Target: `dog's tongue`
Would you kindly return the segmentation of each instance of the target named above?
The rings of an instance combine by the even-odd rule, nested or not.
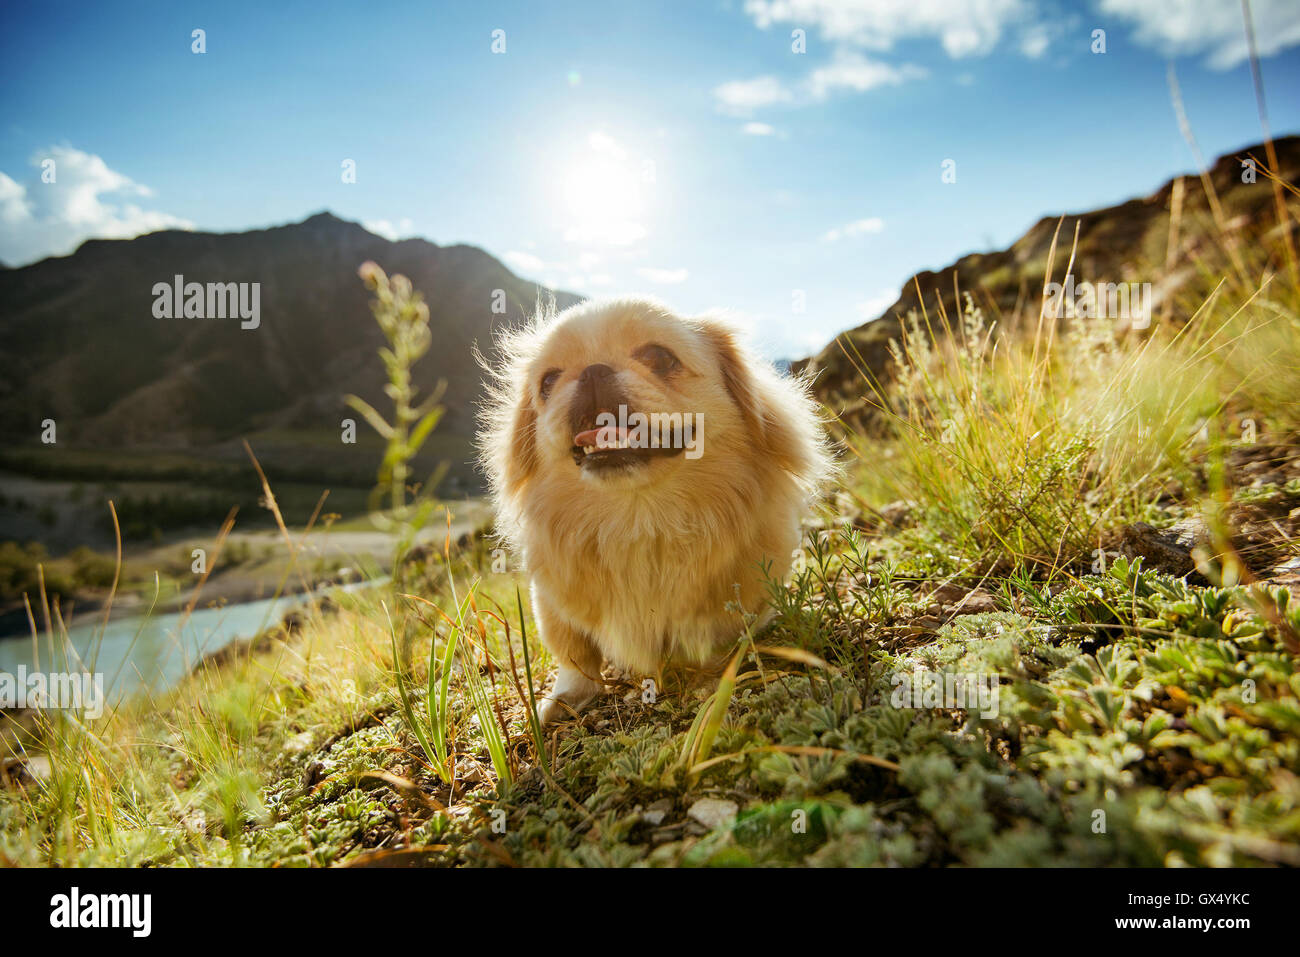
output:
[[[575,446],[580,448],[590,446],[598,448],[617,448],[619,440],[625,438],[627,434],[627,429],[615,426],[607,428],[591,429],[581,432],[574,436],[573,442]]]

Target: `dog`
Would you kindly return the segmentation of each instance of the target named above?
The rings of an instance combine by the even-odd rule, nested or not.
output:
[[[818,410],[805,380],[783,376],[750,352],[722,316],[680,317],[650,298],[582,302],[560,313],[544,306],[525,326],[499,335],[497,364],[479,357],[490,374],[478,441],[496,512],[498,533],[522,560],[531,582],[532,606],[542,642],[558,662],[558,675],[538,711],[544,725],[577,712],[603,691],[602,668],[606,663],[638,675],[659,675],[662,664],[708,665],[733,644],[742,627],[736,609],[767,614],[767,580],[784,580],[801,540],[801,517],[835,468]]]

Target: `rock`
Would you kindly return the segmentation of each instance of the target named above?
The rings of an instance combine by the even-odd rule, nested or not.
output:
[[[328,770],[327,762],[319,760],[312,760],[307,766],[304,771],[302,787],[302,793],[307,794],[327,776]],[[334,762],[328,762],[330,766]]]
[[[911,636],[918,636],[932,633],[943,625],[944,621],[941,617],[933,615],[923,615],[907,622],[905,626],[907,630],[906,633]]]
[[[1269,577],[1263,580],[1267,586],[1285,588],[1293,595],[1293,600],[1300,601],[1300,555],[1274,567]]]
[[[700,798],[688,810],[688,816],[709,830],[713,830],[726,824],[734,819],[739,809],[738,803],[732,801],[712,798]]]
[[[46,781],[52,776],[52,765],[49,756],[39,754],[28,757],[26,765],[26,771],[35,781]]]
[[[1278,576],[1289,575],[1300,575],[1300,556],[1296,556],[1277,566],[1273,569],[1273,573]]]
[[[657,845],[670,842],[679,839],[682,835],[685,828],[685,824],[676,824],[674,825],[657,828],[652,832],[651,837],[652,842]]]
[[[1272,482],[1282,486],[1292,477],[1300,477],[1300,449],[1293,440],[1286,444],[1267,444],[1261,443],[1240,445],[1229,451],[1227,463],[1229,478],[1233,486],[1243,486],[1259,482]]]
[[[1212,538],[1209,528],[1201,518],[1191,517],[1183,520],[1165,529],[1157,529],[1144,522],[1133,523],[1118,530],[1116,546],[1127,557],[1142,556],[1149,566],[1179,577],[1195,570],[1195,562],[1192,555],[1193,549],[1201,545],[1211,545]]]
[[[1189,552],[1197,545],[1207,544],[1211,543],[1211,535],[1208,527],[1202,518],[1192,517],[1181,520],[1163,531],[1166,539],[1172,541],[1175,547]]]
[[[672,811],[675,802],[670,798],[664,798],[653,803],[641,813],[641,819],[653,827],[658,827],[665,819],[668,813]]]
[[[949,582],[938,587],[931,596],[932,601],[941,605],[944,604],[952,603],[964,597],[967,593],[967,589],[961,585],[955,583]]]
[[[49,759],[46,755],[36,754],[32,755],[7,757],[0,760],[0,787],[28,787],[49,779],[52,772],[52,767]]]
[[[926,617],[946,617],[991,612],[997,610],[997,598],[982,587],[971,589],[959,583],[949,582],[940,586],[929,596],[932,603],[925,609]]]
[[[907,527],[913,523],[914,503],[906,500],[901,500],[885,504],[876,512],[886,524],[895,528],[900,529]]]
[[[995,596],[982,588],[976,588],[968,593],[947,610],[951,615],[963,615],[989,613],[997,610],[997,600]]]

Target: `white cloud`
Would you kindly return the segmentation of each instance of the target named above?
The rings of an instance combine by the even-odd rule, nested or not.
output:
[[[864,92],[882,86],[897,86],[909,79],[924,77],[927,72],[922,68],[907,63],[900,67],[867,58],[859,53],[848,51],[838,51],[830,65],[816,69],[808,76],[807,87],[813,99],[821,100],[836,89],[848,89],[858,92]]]
[[[742,132],[748,135],[759,136],[771,136],[776,133],[776,129],[772,126],[768,124],[760,122],[747,122],[742,127]]]
[[[548,280],[545,284],[551,288],[564,288],[570,290],[583,290],[612,285],[614,281],[612,277],[607,274],[573,274],[564,279],[562,284],[555,280]]]
[[[599,245],[626,246],[634,244],[647,236],[648,232],[644,225],[637,222],[624,220],[608,222],[587,222],[575,225],[565,230],[564,237],[566,241],[583,245]]]
[[[935,39],[953,59],[989,55],[1007,33],[1012,35],[1022,55],[1036,60],[1044,56],[1060,32],[1060,23],[1049,19],[1039,20],[1033,0],[746,0],[744,9],[758,27],[791,26],[814,30],[833,48],[855,47],[886,52],[904,40]],[[1203,56],[1211,68],[1228,69],[1246,60],[1248,55],[1241,4],[1232,0],[1096,0],[1096,12],[1128,22],[1135,28],[1134,40],[1167,56]],[[1265,58],[1300,44],[1300,5],[1294,0],[1252,0],[1251,8],[1259,54]],[[1103,20],[1088,27],[1109,27]]]
[[[1051,36],[1046,26],[1040,24],[1036,24],[1025,29],[1022,33],[1020,39],[1020,50],[1027,57],[1031,59],[1040,59],[1047,51],[1051,42]]]
[[[909,80],[925,77],[928,71],[912,64],[897,66],[868,58],[856,51],[842,49],[837,51],[829,64],[815,69],[794,88],[771,76],[722,84],[714,90],[717,109],[726,115],[747,116],[759,108],[780,104],[799,106],[821,101],[837,90],[849,90],[860,93],[884,86],[897,86]],[[776,130],[767,123],[749,122],[741,129],[751,135],[772,135]]]
[[[746,0],[745,10],[759,27],[765,29],[777,24],[816,28],[824,40],[837,44],[847,43],[875,50],[890,50],[898,40],[918,38],[937,38],[951,58],[990,53],[1007,27],[1027,17],[1029,10],[1026,0]]]
[[[363,222],[363,227],[372,233],[394,242],[403,237],[410,235],[414,224],[410,218],[402,218],[396,225],[387,219],[369,220]]]
[[[835,242],[845,238],[852,238],[863,235],[879,233],[884,229],[884,221],[878,217],[860,219],[832,229],[825,233],[822,238],[824,242]]]
[[[540,257],[528,252],[511,250],[505,253],[503,259],[513,270],[522,272],[537,273],[542,271],[546,268],[546,264]]]
[[[679,284],[686,281],[689,277],[689,271],[685,268],[671,269],[667,268],[643,267],[637,269],[637,274],[651,282],[659,284]]]
[[[1248,51],[1241,4],[1210,0],[1100,0],[1099,11],[1135,24],[1135,41],[1158,50],[1164,56],[1205,55],[1207,64],[1216,69],[1227,69],[1247,60]],[[1258,52],[1262,58],[1300,44],[1300,5],[1294,0],[1254,0],[1250,5]]]
[[[720,85],[713,90],[718,109],[722,112],[741,116],[748,115],[758,108],[793,101],[793,93],[777,78],[769,75],[746,80],[729,81]]]
[[[870,297],[855,304],[855,309],[862,322],[869,322],[878,319],[898,299],[898,295],[892,292],[884,291]]]
[[[26,189],[2,172],[0,172],[0,221],[9,224],[21,223],[31,216],[31,205],[26,198]]]
[[[163,229],[193,229],[193,222],[159,211],[145,209],[126,198],[152,196],[151,190],[109,167],[100,156],[58,145],[33,156],[30,161],[34,171],[25,186],[0,171],[0,220],[6,227],[0,235],[0,258],[10,265],[21,265],[52,255],[64,255],[73,251],[85,240],[93,238],[128,238]],[[54,182],[43,182],[41,174],[45,160],[53,160]]]
[[[547,261],[533,253],[519,250],[512,250],[505,253],[502,258],[515,272],[534,277],[544,274],[543,284],[551,288],[564,288],[572,290],[579,290],[612,285],[615,279],[607,273],[589,271],[603,260],[599,255],[588,252],[581,253],[575,261]]]

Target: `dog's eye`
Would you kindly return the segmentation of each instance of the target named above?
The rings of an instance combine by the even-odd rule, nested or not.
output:
[[[556,369],[551,369],[544,374],[539,385],[539,391],[542,399],[548,398],[556,382],[560,376],[562,370]]]
[[[660,376],[666,376],[680,369],[682,364],[671,351],[656,344],[649,344],[640,348],[635,354],[635,358],[646,365],[656,374]]]

